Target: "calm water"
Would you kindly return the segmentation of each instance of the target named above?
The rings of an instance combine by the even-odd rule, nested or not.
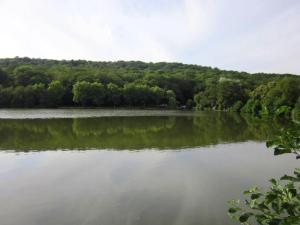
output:
[[[7,225],[163,225],[232,225],[226,214],[226,200],[240,198],[243,190],[254,185],[265,186],[268,179],[273,176],[277,177],[285,173],[291,173],[293,169],[299,165],[292,155],[274,157],[271,151],[266,149],[264,141],[278,134],[279,130],[290,124],[271,121],[262,121],[227,113],[205,113],[170,111],[88,110],[0,110],[0,225]]]

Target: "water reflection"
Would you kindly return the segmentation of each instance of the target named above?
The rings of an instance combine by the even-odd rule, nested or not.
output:
[[[293,156],[273,157],[273,151],[267,151],[264,143],[244,142],[249,140],[263,141],[277,134],[282,127],[291,125],[284,121],[260,120],[229,113],[187,113],[175,112],[168,114],[148,112],[121,112],[117,115],[109,116],[109,111],[105,111],[106,117],[38,119],[33,115],[28,119],[0,119],[0,149],[5,150],[0,153],[0,212],[1,224],[20,225],[86,224],[93,225],[164,225],[168,224],[181,225],[233,225],[232,221],[228,218],[226,200],[240,198],[241,191],[255,184],[262,187],[268,178],[291,172],[298,165]],[[41,151],[45,150],[68,149],[94,149],[104,149],[128,150],[143,149],[178,149],[193,148],[187,151],[70,151]],[[6,149],[20,152],[38,150],[27,154],[6,153]],[[215,146],[204,147],[198,152],[196,147],[213,145]],[[69,116],[69,111],[60,111]],[[94,115],[100,111],[93,111]]]
[[[94,225],[228,225],[235,225],[227,216],[227,200],[240,198],[242,191],[254,185],[264,186],[269,178],[292,172],[297,163],[293,156],[287,155],[280,157],[273,157],[272,151],[267,151],[263,143],[246,142],[248,143],[227,144],[204,148],[200,151],[118,151],[68,151],[34,152],[27,154],[17,154],[0,152],[0,225],[52,225],[56,224],[71,225],[75,224]]]
[[[177,116],[153,116],[123,117],[76,118],[50,119],[4,119],[0,120],[0,149],[5,150],[25,151],[34,150],[78,149],[116,149],[120,150],[125,149],[144,149],[148,148],[163,149],[178,149],[205,146],[222,143],[240,142],[249,140],[262,141],[266,140],[277,134],[282,126],[287,126],[290,124],[266,120],[259,120],[252,118],[242,117],[237,114],[227,113],[203,113],[195,115]]]

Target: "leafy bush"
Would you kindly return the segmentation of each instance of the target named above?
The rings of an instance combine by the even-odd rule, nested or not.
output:
[[[281,177],[280,181],[273,179],[270,180],[271,186],[266,192],[256,187],[250,189],[244,192],[244,195],[247,197],[243,206],[240,201],[230,201],[229,203],[231,207],[228,211],[231,218],[238,221],[242,224],[251,224],[251,222],[255,221],[259,224],[264,225],[295,225],[300,223],[300,189],[299,185],[300,179],[300,168],[294,170],[294,176],[286,176]]]
[[[243,203],[239,200],[233,200],[229,202],[230,207],[228,211],[230,217],[244,225],[249,225],[253,222],[256,222],[261,225],[293,225],[300,224],[300,168],[296,168],[293,176],[285,175],[279,179],[281,180],[271,179],[271,187],[265,191],[256,187],[250,189],[244,192],[246,198]],[[298,126],[296,129],[285,131],[282,135],[275,139],[267,142],[267,147],[274,147],[274,155],[279,155],[289,153],[296,154],[296,158],[300,159],[300,130]]]
[[[273,147],[274,149],[274,155],[279,155],[288,153],[292,153],[295,154],[297,159],[299,159],[300,157],[300,128],[297,126],[296,128],[285,131],[279,136],[273,140],[272,141],[268,141],[266,145],[267,145],[268,148]]]

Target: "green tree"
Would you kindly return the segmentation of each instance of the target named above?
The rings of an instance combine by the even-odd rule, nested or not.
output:
[[[105,91],[104,87],[101,83],[95,82],[92,83],[84,81],[79,81],[81,82],[76,82],[73,87],[73,92],[74,98],[73,96],[73,101],[80,104],[80,105],[87,106],[99,106],[103,105],[105,96]]]
[[[162,103],[164,99],[165,93],[165,91],[161,88],[157,86],[155,86],[150,88],[151,100],[150,99],[151,104],[156,105],[158,105]]]
[[[265,106],[265,110],[268,115],[270,114],[274,114],[277,108],[278,109],[284,103],[282,97],[281,99],[282,92],[281,94],[281,90],[276,87],[272,89],[268,91],[269,92],[265,94],[267,95],[262,99],[263,102],[261,103]]]
[[[27,101],[26,98],[25,90],[24,86],[18,86],[12,89],[12,93],[11,106],[16,107],[23,107],[25,106],[25,102],[31,101],[28,99]]]
[[[300,120],[300,97],[299,97],[295,105],[292,114],[293,112],[293,118],[297,120]]]
[[[3,70],[0,68],[0,85],[7,85],[8,81],[9,81],[9,77],[7,73]]]
[[[57,107],[61,105],[62,104],[62,100],[65,93],[65,90],[63,86],[60,81],[56,80],[55,80],[51,82],[48,87],[48,96],[49,102],[48,102],[50,106]]]
[[[300,80],[293,77],[285,77],[279,82],[279,86],[282,91],[282,98],[285,105],[292,107],[294,106],[299,96],[300,90]]]
[[[225,110],[232,110],[237,102],[247,103],[242,110],[258,116],[273,115],[287,116],[292,113],[281,113],[294,108],[300,93],[300,77],[291,75],[263,74],[264,73],[250,74],[244,72],[226,71],[215,68],[177,63],[154,63],[132,62],[94,62],[82,60],[55,60],[20,58],[12,58],[8,59],[0,59],[0,81],[3,96],[10,93],[12,97],[0,103],[3,107],[8,106],[22,107],[20,92],[25,92],[34,95],[40,92],[30,91],[33,87],[25,88],[26,86],[44,84],[47,88],[52,81],[59,81],[64,89],[63,99],[60,105],[67,106],[79,105],[86,106],[153,106],[169,103],[166,91],[171,89],[176,96],[171,99],[172,105],[187,105],[189,99],[193,99],[198,109]],[[52,99],[42,98],[45,100],[35,102],[31,107],[43,105],[48,106]],[[115,92],[113,103],[109,92]],[[78,88],[79,94],[74,95],[74,87]],[[118,90],[113,87],[108,88],[109,84],[117,85]],[[85,88],[89,91],[79,92],[81,88]],[[75,85],[84,81],[88,84]],[[27,96],[31,99],[35,99],[40,97]],[[119,98],[119,89],[122,96]]]
[[[121,104],[122,98],[122,92],[121,88],[119,88],[116,84],[110,83],[107,86],[107,99],[108,105],[117,106]]]
[[[239,82],[233,81],[224,81],[219,83],[218,88],[217,100],[218,108],[221,109],[227,109],[233,106],[235,102],[239,101],[243,101],[246,99],[246,95],[244,90],[240,84]]]
[[[0,85],[0,106],[3,107],[10,107],[12,103],[13,93],[13,89],[14,88],[10,87],[5,88]]]
[[[41,83],[39,83],[31,86],[33,91],[33,94],[35,98],[35,105],[38,106],[43,106],[41,107],[49,106],[48,92],[46,87],[45,84]]]
[[[151,94],[151,90],[149,86],[142,84],[129,83],[124,85],[123,92],[125,103],[129,105],[130,106],[146,106],[151,100],[150,101]]]
[[[172,108],[176,108],[177,104],[176,96],[174,92],[172,90],[168,90],[166,93],[167,98],[168,102],[168,107]]]
[[[49,83],[51,78],[46,74],[38,70],[31,66],[27,65],[23,65],[16,68],[15,67],[14,74],[15,84],[21,86],[26,86],[31,84],[40,83],[48,84]]]
[[[198,110],[202,110],[203,108],[202,103],[201,99],[202,101],[201,96],[201,92],[197,94],[194,96],[194,101],[196,104],[196,109]]]
[[[262,108],[261,104],[259,100],[257,100],[250,98],[252,99],[249,99],[243,107],[242,106],[241,112],[253,114],[252,115],[258,116]]]

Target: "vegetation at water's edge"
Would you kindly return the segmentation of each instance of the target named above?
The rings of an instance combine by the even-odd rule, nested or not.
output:
[[[271,185],[267,192],[255,187],[243,192],[246,197],[244,204],[240,200],[235,201],[235,200],[228,202],[232,206],[228,211],[231,218],[239,222],[243,225],[249,225],[255,222],[261,225],[295,225],[300,224],[300,168],[296,168],[293,176],[285,175],[278,180],[274,179],[270,179]],[[285,131],[281,136],[271,141],[267,142],[267,147],[274,147],[274,155],[278,155],[290,153],[295,154],[298,160],[300,157],[300,128],[298,127],[297,129]]]
[[[13,58],[9,59],[0,59],[0,107],[51,107],[74,106],[103,106],[118,107],[122,106],[161,107],[168,107],[185,106],[189,108],[195,107],[200,110],[209,109],[239,111],[256,115],[265,115],[288,116],[292,114],[296,116],[300,116],[300,77],[289,75],[265,74],[261,73],[253,74],[242,72],[226,71],[215,68],[175,63],[156,63],[130,62],[95,62],[79,60],[64,61],[23,58]]]
[[[296,168],[293,176],[284,175],[280,180],[272,179],[270,180],[271,186],[268,191],[264,192],[263,190],[256,187],[250,189],[244,192],[244,194],[247,198],[244,205],[238,200],[229,201],[231,207],[228,211],[231,218],[239,222],[243,225],[257,224],[264,225],[295,225],[300,224],[300,189],[299,185],[300,181],[300,169]]]

